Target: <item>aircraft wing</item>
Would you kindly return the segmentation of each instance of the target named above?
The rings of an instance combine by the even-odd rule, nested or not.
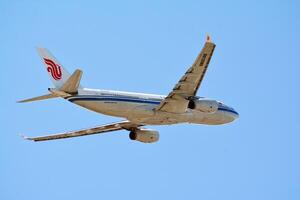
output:
[[[42,136],[36,137],[24,137],[24,139],[31,140],[36,141],[34,142],[41,141],[52,140],[69,138],[74,137],[84,136],[88,135],[104,133],[114,131],[125,129],[126,130],[133,130],[137,128],[138,127],[143,126],[141,125],[134,124],[129,121],[120,121],[122,122],[113,123],[99,126],[91,128],[79,130],[77,131],[72,131],[64,133],[55,134]]]
[[[186,72],[168,95],[160,104],[156,109],[158,111],[162,111],[176,113],[182,113],[186,111],[189,101],[189,99],[195,96],[200,85],[203,79],[216,45],[212,43],[209,36],[207,36],[207,39],[203,48],[193,64]]]

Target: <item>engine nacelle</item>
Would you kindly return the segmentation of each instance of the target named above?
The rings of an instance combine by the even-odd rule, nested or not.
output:
[[[217,111],[218,109],[218,102],[214,100],[204,99],[198,99],[194,100],[190,100],[189,105],[188,103],[188,108],[197,110],[198,111],[208,113],[213,113]]]
[[[136,129],[138,130],[131,131],[129,135],[129,138],[132,140],[136,140],[145,143],[151,143],[155,142],[159,140],[159,132],[157,131],[146,129]]]

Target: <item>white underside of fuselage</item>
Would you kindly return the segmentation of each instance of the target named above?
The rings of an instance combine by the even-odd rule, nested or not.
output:
[[[159,111],[155,111],[155,109],[166,96],[159,95],[136,93],[122,92],[118,91],[85,89],[78,90],[78,94],[67,98],[66,99],[78,105],[101,114],[125,118],[134,123],[146,125],[162,125],[184,123],[204,124],[213,125],[228,123],[232,121],[239,116],[229,109],[222,108],[213,113],[206,113],[195,110],[187,109],[186,113],[172,113]]]

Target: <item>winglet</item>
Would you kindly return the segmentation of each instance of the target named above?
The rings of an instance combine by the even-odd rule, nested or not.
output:
[[[23,135],[19,135],[25,140],[37,142],[34,140],[34,138]]]
[[[25,140],[30,140],[29,137],[28,137],[24,135],[19,134],[20,136],[21,137]]]
[[[208,34],[207,33],[206,42],[212,42],[211,39],[210,35]]]

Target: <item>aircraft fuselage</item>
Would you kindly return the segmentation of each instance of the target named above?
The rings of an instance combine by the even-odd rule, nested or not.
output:
[[[120,92],[122,91],[103,90],[89,89],[83,88],[85,89],[79,89],[77,94],[66,98],[67,100],[80,106],[99,113],[112,116],[125,118],[134,123],[148,125],[162,125],[182,123],[204,124],[211,125],[225,124],[231,122],[239,117],[238,113],[232,108],[218,101],[218,108],[215,112],[211,113],[202,112],[197,110],[187,108],[186,112],[182,113],[172,113],[160,111],[156,111],[155,109],[166,96],[162,95],[146,94],[142,93]]]

